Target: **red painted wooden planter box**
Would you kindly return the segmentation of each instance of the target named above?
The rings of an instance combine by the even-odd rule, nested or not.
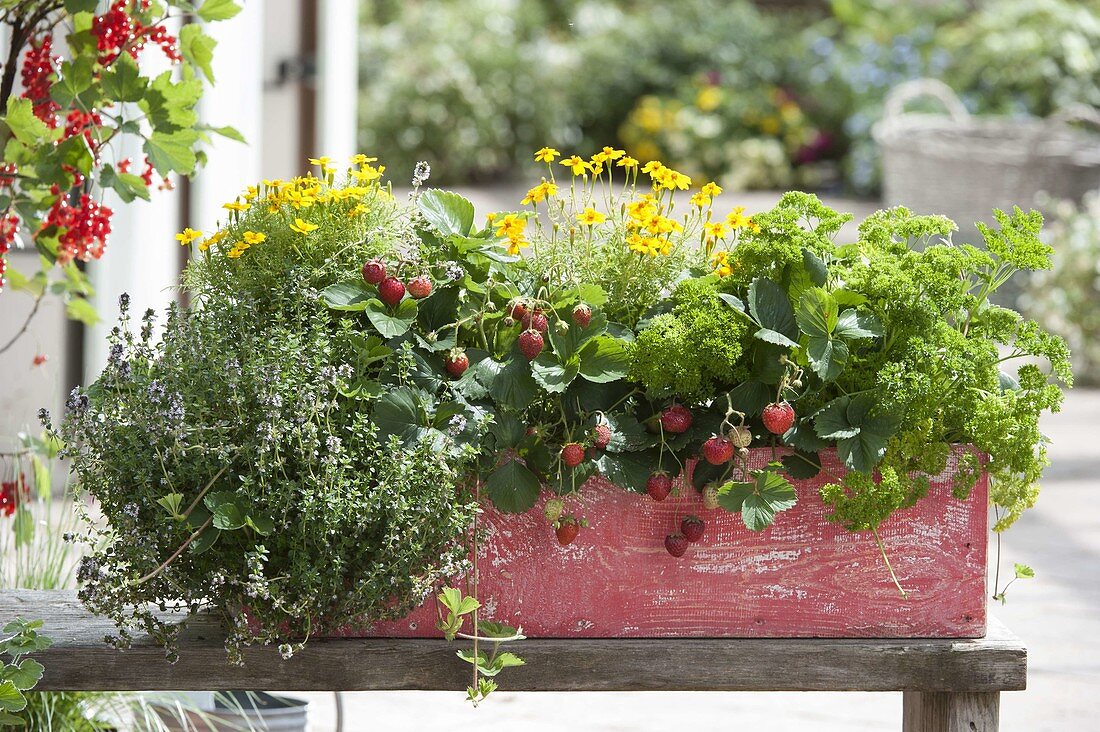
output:
[[[582,489],[580,510],[568,509],[591,523],[569,547],[561,547],[542,515],[542,502],[524,515],[501,514],[488,507],[481,523],[490,534],[480,548],[478,595],[490,618],[520,626],[528,637],[978,637],[985,635],[988,478],[983,475],[965,502],[952,497],[949,477],[956,461],[953,455],[948,471],[934,479],[928,496],[912,508],[900,512],[879,528],[886,550],[908,598],[900,597],[870,532],[850,533],[830,521],[817,491],[828,479],[823,475],[795,483],[799,500],[795,507],[779,514],[773,526],[757,534],[746,529],[739,514],[703,508],[698,492],[690,488],[661,502],[594,480]],[[438,637],[436,601],[432,599],[405,619],[379,624],[355,635]],[[701,516],[707,523],[705,536],[679,560],[665,552],[663,541],[688,513]],[[749,458],[752,468],[763,467],[773,455],[770,449],[755,449]],[[839,475],[843,470],[833,452],[822,454],[826,470]]]

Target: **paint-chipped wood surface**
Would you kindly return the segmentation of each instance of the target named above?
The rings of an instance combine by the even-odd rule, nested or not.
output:
[[[991,692],[1026,688],[1026,648],[1005,627],[993,619],[986,638],[962,640],[934,639],[531,639],[511,646],[528,664],[508,671],[507,688],[514,691],[635,691],[682,690],[777,691],[814,690]],[[196,616],[180,636],[180,660],[172,666],[165,661],[163,650],[139,635],[130,649],[119,652],[103,643],[103,635],[115,632],[109,621],[90,615],[71,591],[6,591],[0,592],[0,622],[15,617],[42,619],[54,646],[35,655],[47,668],[39,690],[452,690],[464,688],[470,667],[454,656],[457,645],[438,639],[355,638],[315,639],[289,661],[284,661],[273,646],[246,650],[244,667],[227,665],[222,632],[211,615]]]
[[[953,498],[949,479],[959,447],[946,474],[933,479],[929,495],[912,508],[899,512],[879,529],[888,555],[908,598],[900,597],[870,532],[850,533],[831,521],[817,491],[830,477],[795,482],[799,500],[795,507],[778,515],[772,527],[758,534],[745,529],[739,514],[704,508],[698,492],[690,488],[661,502],[594,481],[582,489],[579,504],[567,500],[567,509],[590,522],[571,546],[561,548],[541,512],[545,496],[534,509],[523,515],[502,515],[489,508],[483,520],[489,535],[480,552],[480,581],[477,593],[494,619],[520,625],[530,637],[980,637],[986,629],[987,478],[983,475],[966,501]],[[379,636],[432,637],[437,610],[431,602],[405,619],[354,633]],[[679,560],[666,553],[662,541],[691,513],[706,520],[706,535]],[[774,456],[768,448],[751,451],[751,467],[761,468]],[[822,454],[828,474],[844,474],[834,451]]]

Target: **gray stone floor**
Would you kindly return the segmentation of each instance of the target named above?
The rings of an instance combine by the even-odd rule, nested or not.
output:
[[[1100,729],[1092,705],[1100,686],[1100,448],[1100,391],[1073,391],[1063,412],[1048,419],[1044,428],[1053,441],[1052,459],[1040,503],[1006,534],[1002,554],[1003,566],[1010,568],[1015,560],[1033,566],[1038,577],[1012,587],[1007,605],[991,610],[1029,644],[1029,690],[1002,694],[1002,729],[1008,732],[1062,732]],[[675,729],[738,729],[838,731],[842,730],[900,730],[901,694],[852,693],[499,693],[477,709],[471,709],[458,692],[345,693],[346,732],[380,729],[407,731],[487,728],[531,731],[570,729],[597,732],[633,732]],[[315,732],[334,731],[332,694],[304,694],[313,701],[312,728]]]

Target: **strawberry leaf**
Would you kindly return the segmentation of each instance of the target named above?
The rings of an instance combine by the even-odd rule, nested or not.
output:
[[[750,284],[748,305],[752,316],[761,328],[777,332],[794,341],[798,336],[798,330],[793,309],[787,295],[777,283],[765,278],[757,278]]]
[[[504,513],[523,513],[534,506],[538,498],[540,483],[537,477],[524,465],[513,459],[506,462],[494,470],[485,481],[485,487],[494,505]]]

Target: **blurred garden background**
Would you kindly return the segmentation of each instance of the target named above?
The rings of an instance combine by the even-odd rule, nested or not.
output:
[[[1004,730],[1089,730],[1094,724],[1087,704],[1100,681],[1096,578],[1100,576],[1100,458],[1089,433],[1100,414],[1100,157],[1100,0],[246,0],[241,13],[211,27],[213,84],[196,108],[202,123],[235,126],[246,143],[217,138],[193,177],[171,174],[149,201],[120,201],[112,190],[101,195],[115,210],[112,235],[101,256],[78,266],[91,281],[87,289],[36,290],[28,279],[40,264],[33,243],[0,252],[9,272],[0,299],[0,362],[8,381],[0,393],[0,444],[10,453],[38,438],[38,408],[59,412],[71,387],[94,378],[106,361],[105,335],[115,323],[118,296],[128,292],[135,312],[172,303],[185,257],[173,237],[186,226],[212,231],[223,201],[234,199],[245,181],[297,175],[319,154],[346,161],[356,151],[379,157],[396,189],[406,188],[418,161],[431,164],[428,186],[455,187],[476,202],[479,213],[513,209],[540,174],[532,153],[545,145],[587,157],[609,144],[642,161],[657,159],[691,176],[696,187],[712,179],[723,187],[722,207],[745,206],[749,214],[771,206],[784,189],[809,190],[857,218],[888,204],[957,216],[960,242],[974,240],[973,223],[996,207],[1039,207],[1047,217],[1046,239],[1055,249],[1055,267],[1009,293],[1010,303],[1070,341],[1077,385],[1048,426],[1053,463],[1039,505],[1009,538],[1004,558],[1033,565],[1038,578],[1015,587],[1009,606],[994,609],[1032,647],[1032,691],[1004,696]],[[614,695],[506,695],[474,713],[455,695],[423,694],[418,705],[406,694],[357,694],[345,701],[351,714],[408,730],[440,724],[513,723],[524,729],[557,728],[559,716],[595,713],[581,729],[655,729],[672,725],[688,707],[702,720],[764,725],[768,729],[896,729],[901,695],[782,695],[684,695],[680,698]],[[6,460],[0,507],[0,550],[13,552],[60,535],[70,519],[40,522],[39,538],[8,543],[20,515],[4,503],[19,467]],[[313,694],[315,730],[333,730],[331,698]],[[63,487],[63,470],[54,471],[54,489]],[[59,570],[55,585],[73,581]]]

